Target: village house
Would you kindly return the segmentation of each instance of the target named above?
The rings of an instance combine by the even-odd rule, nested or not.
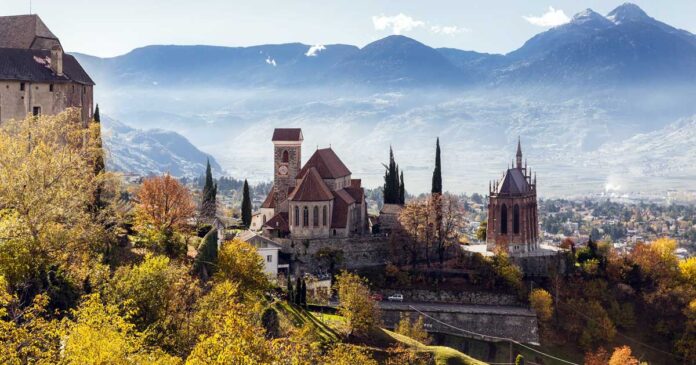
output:
[[[0,122],[25,119],[27,115],[57,114],[68,108],[78,108],[81,112],[82,120],[85,126],[93,118],[93,81],[73,56],[64,53],[61,43],[37,15],[0,16]]]

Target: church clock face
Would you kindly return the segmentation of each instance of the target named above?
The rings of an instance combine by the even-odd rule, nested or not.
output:
[[[283,165],[279,167],[278,171],[280,175],[285,176],[288,174],[288,167]]]

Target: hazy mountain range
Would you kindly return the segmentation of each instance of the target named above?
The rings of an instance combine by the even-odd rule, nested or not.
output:
[[[529,40],[520,48],[505,55],[480,53],[449,48],[432,48],[408,37],[393,35],[361,47],[341,44],[314,46],[298,43],[244,47],[182,46],[148,46],[117,57],[103,59],[79,54],[80,61],[93,76],[109,87],[154,85],[167,86],[207,83],[211,87],[245,86],[322,86],[328,83],[345,83],[359,85],[405,85],[422,84],[444,86],[469,86],[520,83],[572,82],[595,86],[618,85],[659,81],[675,81],[692,82],[696,80],[696,36],[651,18],[634,4],[623,4],[604,17],[589,9],[575,15],[570,22],[537,35]]]
[[[154,174],[168,173],[177,176],[199,177],[206,167],[206,160],[210,160],[212,170],[216,173],[222,173],[220,166],[213,157],[202,152],[195,147],[184,137],[174,132],[159,129],[143,130],[129,127],[107,116],[102,116],[102,135],[107,151],[107,166],[108,170],[131,173],[143,176]]]
[[[360,48],[350,45],[307,45],[299,43],[245,47],[183,46],[148,46],[111,59],[76,55],[97,83],[97,100],[105,111],[127,124],[141,129],[160,128],[176,131],[219,160],[224,170],[236,177],[263,180],[272,178],[271,132],[274,127],[303,127],[307,159],[315,147],[331,145],[356,175],[362,177],[370,187],[379,185],[390,143],[405,170],[407,184],[414,193],[428,190],[435,136],[442,137],[445,186],[452,191],[485,192],[489,180],[497,178],[512,156],[518,136],[522,137],[525,154],[539,175],[541,193],[550,195],[595,192],[610,186],[628,190],[658,191],[690,188],[689,179],[696,179],[696,166],[683,164],[696,156],[696,136],[687,129],[696,109],[696,36],[653,19],[634,4],[623,4],[605,16],[588,9],[575,15],[570,22],[534,36],[518,49],[504,55],[445,48],[433,48],[405,36],[390,36]]]

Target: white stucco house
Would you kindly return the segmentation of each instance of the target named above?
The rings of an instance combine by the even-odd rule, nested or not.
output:
[[[275,279],[280,272],[287,274],[290,265],[286,262],[280,262],[280,257],[279,253],[282,248],[282,246],[270,239],[264,237],[252,231],[245,231],[236,236],[241,240],[249,243],[255,246],[264,263],[264,267],[265,273],[270,277]]]

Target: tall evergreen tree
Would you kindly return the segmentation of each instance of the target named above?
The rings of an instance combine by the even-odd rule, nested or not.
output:
[[[296,277],[295,290],[294,304],[299,305],[297,306],[301,305],[302,289],[301,290],[302,284],[302,280],[300,276]]]
[[[252,204],[249,191],[249,186],[247,181],[245,178],[243,189],[243,198],[242,202],[241,211],[243,225],[247,228],[251,225],[252,215]]]
[[[403,171],[401,171],[400,175],[399,194],[399,200],[400,204],[405,204],[405,186],[404,182]]]
[[[217,205],[216,200],[217,187],[214,181],[212,176],[212,172],[210,163],[208,158],[207,163],[205,180],[205,184],[202,192],[201,215],[204,218],[213,220],[215,218]]]
[[[432,186],[431,193],[436,194],[442,194],[442,187],[441,164],[441,158],[440,154],[441,154],[439,142],[439,138],[437,138],[436,147],[435,168],[433,173],[432,182]]]
[[[93,118],[95,122],[100,123],[100,113],[99,106],[97,103],[93,114]]]
[[[390,157],[389,164],[385,166],[385,175],[384,180],[385,180],[383,192],[384,200],[384,204],[402,204],[400,197],[400,189],[399,172],[399,168],[395,161],[393,151],[390,146]]]
[[[306,283],[304,279],[303,279],[301,283],[301,290],[300,301],[300,305],[306,307],[307,303],[306,297],[307,293]]]
[[[94,160],[94,175],[97,176],[105,172],[105,166],[103,144],[101,134],[101,129],[99,107],[97,103],[93,116],[93,120],[96,125],[92,130],[95,135],[96,146]],[[93,194],[93,198],[92,211],[95,213],[107,206],[102,197],[103,191],[103,183],[99,180]]]

